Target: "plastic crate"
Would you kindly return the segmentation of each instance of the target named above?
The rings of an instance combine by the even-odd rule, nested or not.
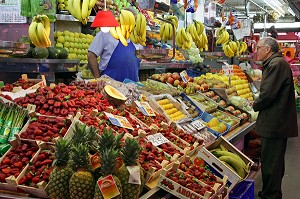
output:
[[[194,77],[192,78],[197,77],[198,77],[202,75],[203,74],[205,73],[198,71],[197,71],[190,69],[186,69],[186,71],[189,77]]]
[[[254,180],[247,179],[243,181],[242,181],[235,186],[230,193],[229,196],[230,199],[254,199]]]

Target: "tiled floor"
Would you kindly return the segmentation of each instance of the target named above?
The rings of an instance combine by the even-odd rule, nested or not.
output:
[[[282,183],[283,199],[296,199],[300,198],[299,194],[300,190],[299,191],[300,179],[300,154],[299,156],[300,150],[300,135],[299,137],[293,138],[288,139],[288,144],[286,153],[285,164],[286,168],[285,169],[285,175]],[[255,180],[255,198],[259,198],[257,195],[258,191],[260,191],[262,186],[262,182],[261,175],[259,172]],[[298,123],[299,135],[300,133],[300,113],[298,113]]]

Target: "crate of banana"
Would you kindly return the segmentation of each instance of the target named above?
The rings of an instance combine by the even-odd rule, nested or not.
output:
[[[81,22],[85,25],[86,25],[92,10],[95,5],[97,1],[98,0],[68,0],[67,6],[68,4],[68,9],[72,16]]]
[[[51,46],[51,42],[49,37],[50,35],[50,22],[49,18],[45,15],[36,15],[38,16],[34,16],[30,25],[28,29],[29,37],[34,45],[37,47],[47,48],[47,47]]]
[[[245,42],[235,41],[231,41],[231,40],[227,42],[222,45],[222,50],[223,50],[225,55],[230,58],[235,57],[233,56],[238,56],[246,52],[248,48],[246,43]]]
[[[136,20],[132,12],[131,12],[127,10],[121,10],[121,12],[119,16],[119,22],[120,26],[116,27],[112,27],[110,28],[110,32],[113,37],[121,42],[124,46],[128,46],[127,39],[129,39],[131,34],[133,33],[135,28],[136,22]]]
[[[200,51],[201,52],[203,52],[203,50],[207,51],[208,49],[208,40],[204,30],[204,26],[201,22],[194,20],[193,23],[188,25],[187,28],[186,32],[190,33],[190,36],[191,34],[193,40],[197,47]]]
[[[173,28],[171,24],[166,22],[162,23],[162,24],[160,28],[160,36],[162,41],[164,41],[171,40],[173,37]],[[169,16],[165,19],[171,22],[175,27],[175,33],[178,26],[178,18],[175,16]]]
[[[239,150],[222,136],[208,146],[201,148],[196,156],[200,158],[206,162],[212,169],[216,175],[221,176],[228,176],[228,187],[229,191],[240,181],[241,181],[247,177],[254,162],[250,159]]]
[[[176,43],[178,47],[184,49],[182,50],[187,50],[191,48],[193,41],[193,39],[190,33],[186,32],[184,28],[180,28],[177,33],[175,39]]]
[[[225,27],[220,27],[222,28],[218,28],[216,31],[216,44],[224,44],[228,42],[230,38],[229,34],[226,29]]]

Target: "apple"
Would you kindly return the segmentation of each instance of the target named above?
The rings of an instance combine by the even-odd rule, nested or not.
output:
[[[208,91],[209,89],[209,85],[205,83],[200,85],[202,86],[200,87],[202,87],[204,91]]]
[[[186,82],[182,81],[180,84],[180,85],[182,88],[186,88],[187,84]]]
[[[172,78],[175,80],[180,80],[181,78],[179,74],[172,74]]]
[[[160,75],[158,74],[154,74],[150,77],[155,80],[159,80],[160,79]]]
[[[162,75],[159,80],[164,83],[165,83],[167,79],[166,79],[164,75]]]
[[[201,85],[205,83],[206,82],[202,79],[197,79],[196,83],[199,85]]]
[[[172,75],[172,73],[169,72],[165,74],[168,76],[169,77],[173,76]]]
[[[194,84],[194,89],[197,91],[201,89],[201,86],[197,84],[195,86]]]
[[[172,77],[168,77],[167,81],[169,84],[173,84],[174,83],[174,79]]]
[[[194,82],[194,78],[190,77],[189,77],[188,81],[190,82]]]
[[[176,88],[180,83],[180,82],[177,78],[176,80],[174,80],[173,84]]]

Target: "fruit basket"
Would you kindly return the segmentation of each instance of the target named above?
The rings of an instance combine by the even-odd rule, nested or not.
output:
[[[148,61],[158,61],[164,59],[168,56],[168,49],[145,49],[143,50],[137,50],[135,51],[135,55],[140,59],[144,59]]]

